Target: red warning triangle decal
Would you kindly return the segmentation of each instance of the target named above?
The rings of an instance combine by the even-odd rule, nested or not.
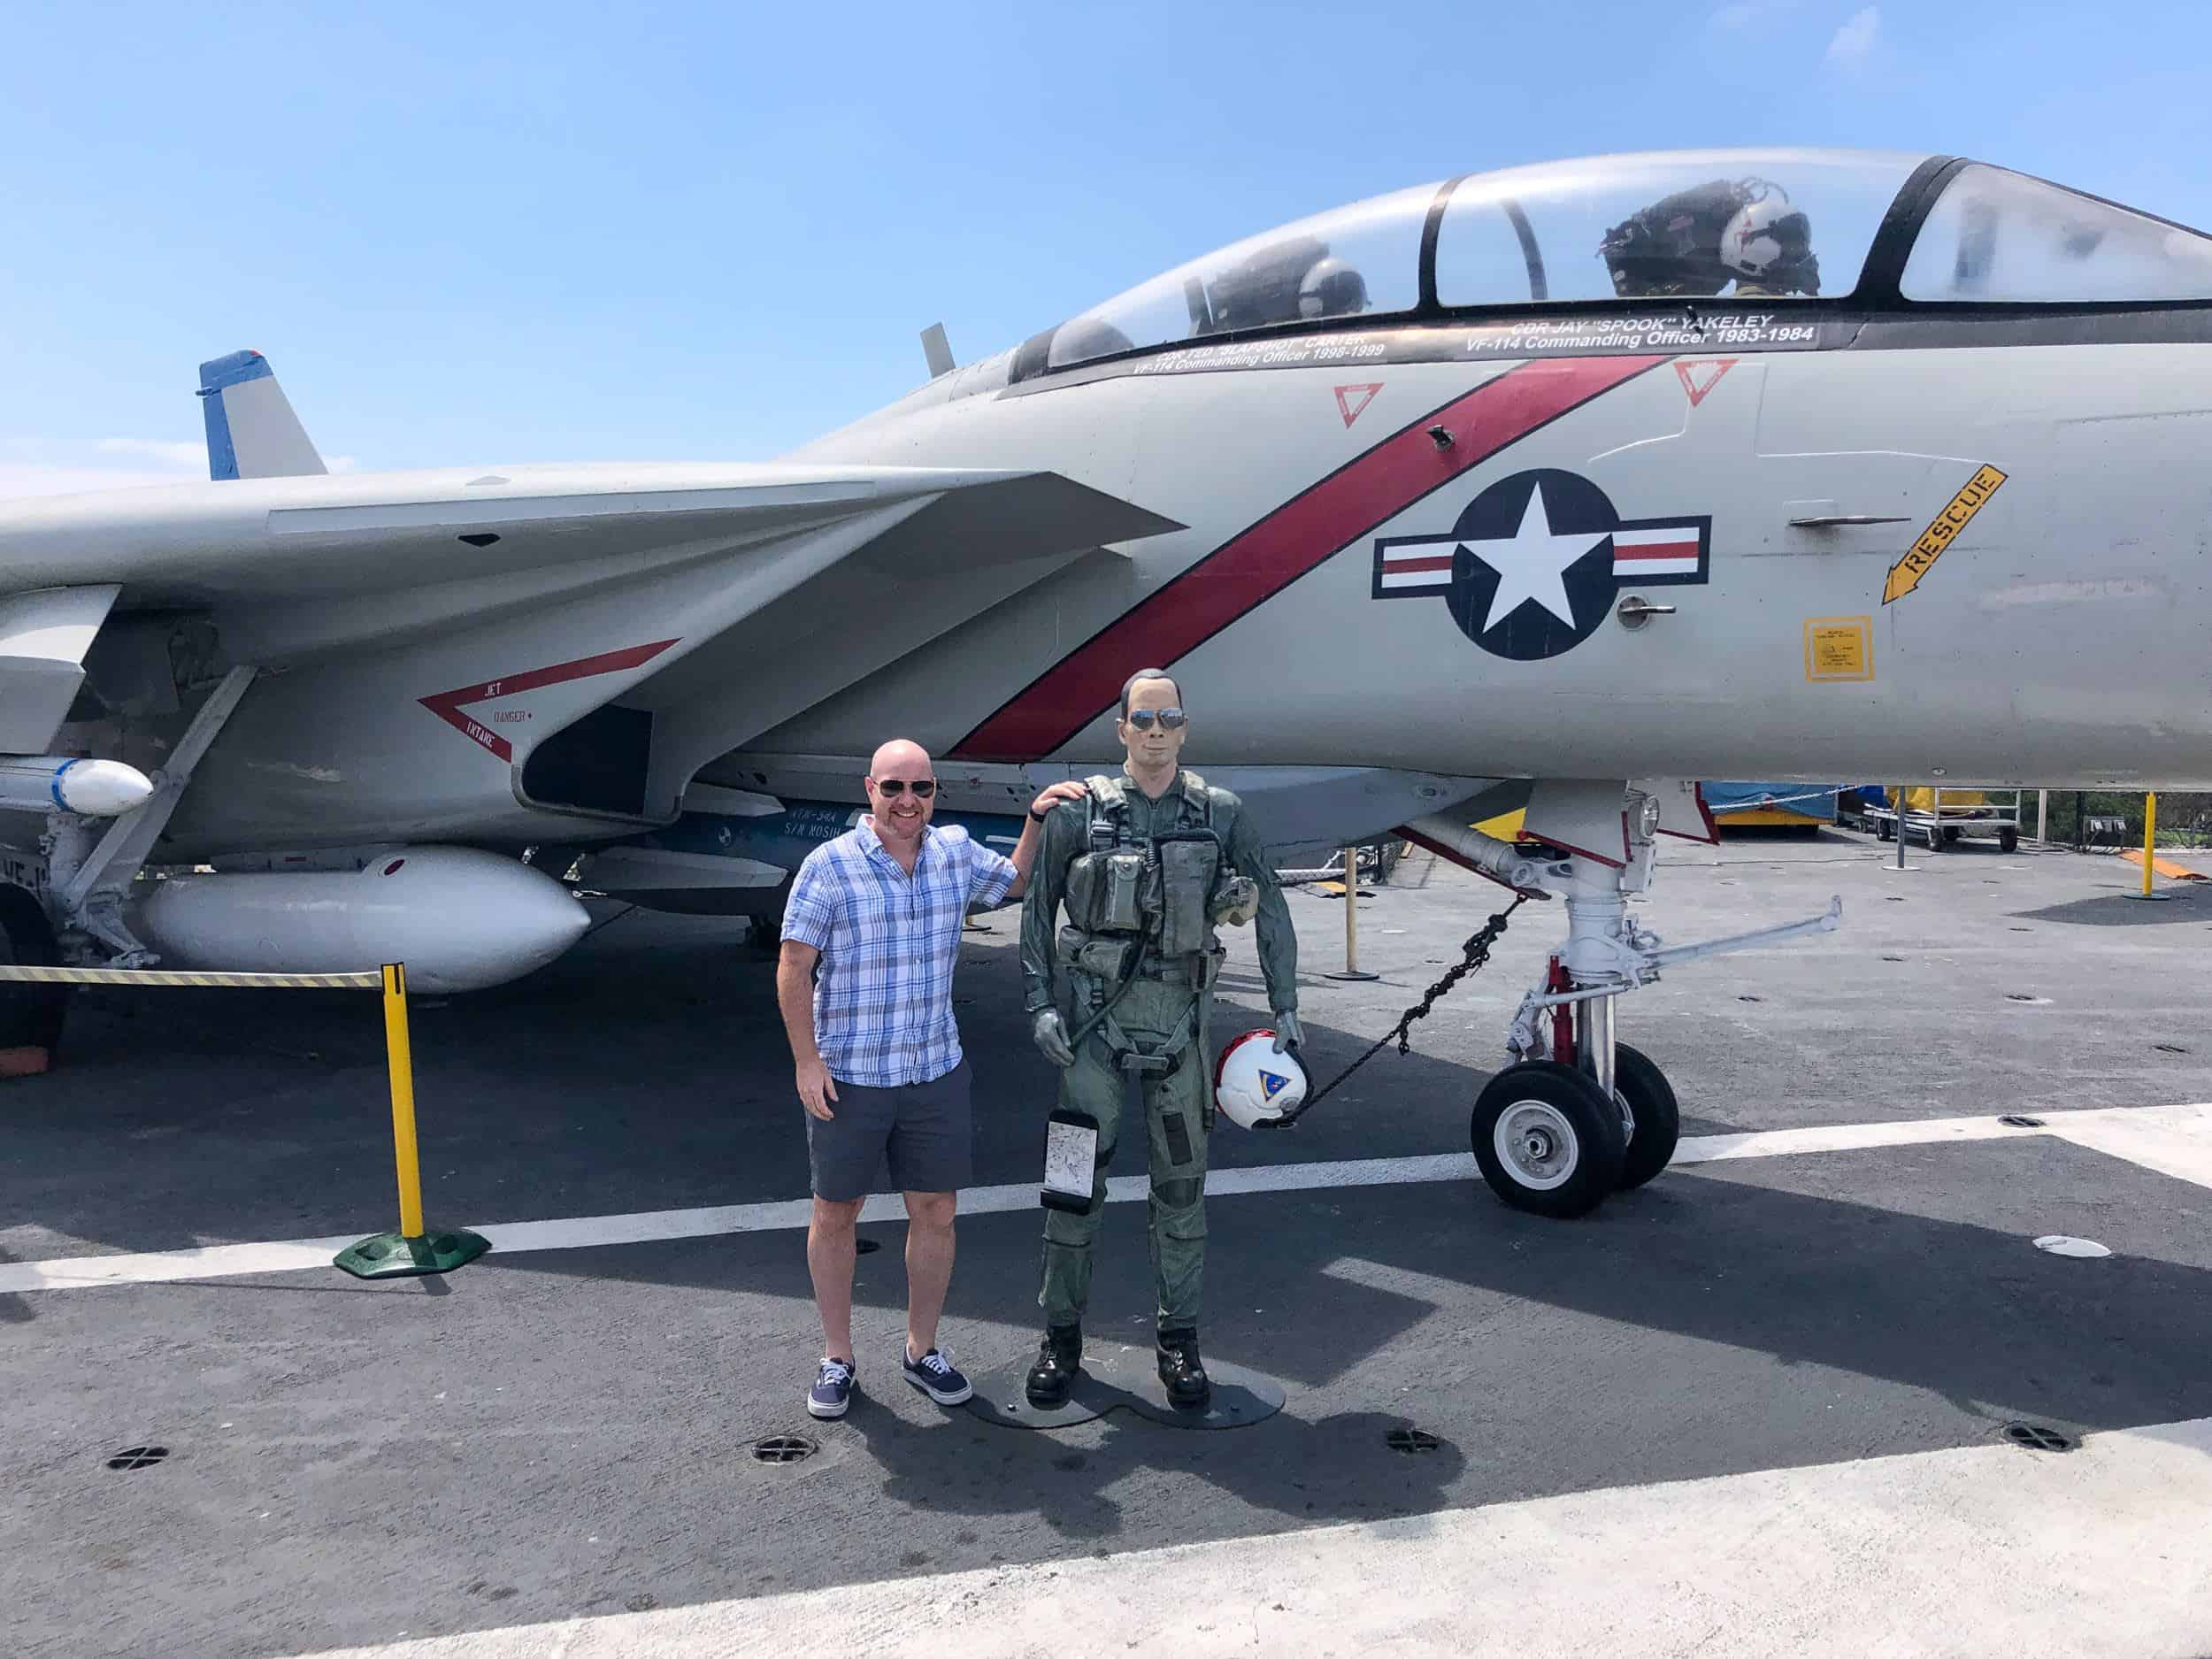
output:
[[[1678,361],[1674,367],[1693,407],[1701,403],[1724,375],[1740,360],[1729,358],[1694,363]]]
[[[1333,389],[1346,428],[1349,428],[1382,388],[1383,382],[1337,386]]]

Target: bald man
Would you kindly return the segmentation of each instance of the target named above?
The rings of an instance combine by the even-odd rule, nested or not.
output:
[[[813,1197],[807,1252],[826,1346],[806,1405],[820,1419],[844,1416],[857,1372],[849,1326],[856,1222],[878,1169],[885,1164],[907,1204],[909,1306],[902,1370],[906,1379],[940,1405],[958,1405],[973,1391],[935,1339],[954,1261],[956,1194],[972,1177],[971,1083],[952,1010],[951,988],[963,923],[969,910],[1019,897],[1026,887],[1042,818],[1057,802],[1082,797],[1081,783],[1056,783],[1036,797],[1010,859],[978,844],[960,826],[933,827],[936,785],[930,757],[917,743],[899,739],[877,749],[864,783],[871,811],[853,829],[814,849],[800,866],[787,901],[776,985],[807,1120]]]

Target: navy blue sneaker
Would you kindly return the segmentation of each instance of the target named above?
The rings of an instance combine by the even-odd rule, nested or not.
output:
[[[826,1419],[841,1417],[846,1413],[856,1377],[856,1369],[849,1362],[826,1356],[821,1362],[818,1376],[807,1396],[806,1408],[814,1417]]]
[[[911,1356],[910,1348],[902,1348],[904,1356],[902,1370],[906,1379],[926,1394],[935,1402],[943,1406],[957,1405],[972,1397],[972,1384],[952,1364],[949,1354],[933,1347],[918,1360]]]

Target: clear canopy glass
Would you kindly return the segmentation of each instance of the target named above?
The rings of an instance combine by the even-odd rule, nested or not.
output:
[[[2029,303],[2170,302],[2212,299],[2212,238],[2003,169],[1978,164],[1961,169],[1946,186],[1916,238],[1900,287],[1908,300]]]
[[[1387,315],[1412,310],[1419,301],[1418,270],[1422,228],[1438,188],[1432,183],[1382,196],[1309,218],[1235,243],[1155,278],[1060,326],[1052,342],[1047,362],[1053,369],[1128,350],[1274,324],[1355,315]]]
[[[1916,155],[1804,150],[1663,152],[1601,157],[1519,168],[1464,179],[1455,188],[1443,213],[1436,250],[1437,298],[1447,308],[1566,303],[1617,298],[1733,297],[1793,300],[1850,294],[1856,287],[1881,219],[1923,157]]]
[[[1790,303],[1855,295],[1884,219],[1925,157],[1908,153],[1777,149],[1657,152],[1598,157],[1464,176],[1448,188],[1431,183],[1362,201],[1246,239],[1158,276],[1060,326],[1046,347],[1045,367],[1056,370],[1123,353],[1255,329],[1346,318],[1391,320],[1423,309],[1424,238],[1434,214],[1434,306],[1448,311],[1638,299],[1709,298]],[[1901,288],[1906,300],[2042,302],[2212,300],[2212,239],[2001,169],[1977,164],[1961,169],[1943,190],[1913,248]]]
[[[1847,292],[1855,285],[1877,226],[1921,157],[1817,150],[1722,151],[1600,157],[1470,176],[1455,184],[1443,211],[1436,252],[1437,300],[1447,308],[1732,292],[1770,298]],[[1054,369],[1135,349],[1256,327],[1354,316],[1384,319],[1411,313],[1420,303],[1422,235],[1441,188],[1433,182],[1356,203],[1245,240],[1170,271],[1072,319],[1056,331],[1046,361]]]

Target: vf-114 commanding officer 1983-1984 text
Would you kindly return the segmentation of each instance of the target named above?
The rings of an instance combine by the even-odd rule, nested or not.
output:
[[[1079,1196],[1047,1211],[1041,1295],[1048,1328],[1025,1386],[1032,1403],[1046,1408],[1065,1402],[1081,1360],[1081,1326],[1104,1201],[1106,1168],[1123,1124],[1125,1086],[1135,1082],[1148,1152],[1150,1248],[1156,1282],[1158,1371],[1174,1404],[1202,1407],[1210,1395],[1196,1343],[1206,1240],[1203,1194],[1213,1110],[1207,1029],[1213,987],[1224,954],[1215,926],[1256,919],[1259,957],[1274,1016],[1277,1051],[1297,1046],[1294,930],[1279,886],[1242,803],[1177,764],[1189,728],[1177,683],[1159,669],[1137,673],[1123,688],[1118,733],[1128,757],[1120,776],[1088,779],[1086,797],[1051,809],[1024,908],[1021,946],[1026,1002],[1038,1047],[1062,1069],[1057,1119],[1096,1124],[1095,1171],[1087,1206]],[[1069,926],[1055,928],[1064,902]]]

